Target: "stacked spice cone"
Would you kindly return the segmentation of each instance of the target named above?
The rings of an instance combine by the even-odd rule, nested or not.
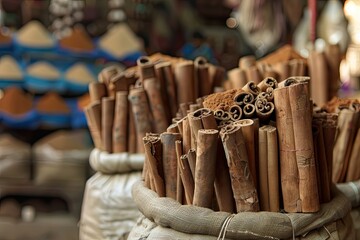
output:
[[[337,118],[330,113],[319,113],[318,109],[314,108],[310,99],[309,77],[291,77],[280,83],[273,78],[265,78],[257,84],[253,83],[249,86],[212,94],[204,98],[200,98],[194,103],[180,106],[176,117],[166,131],[160,134],[147,133],[143,140],[146,155],[143,176],[146,186],[155,191],[161,197],[170,197],[182,204],[199,206],[232,213],[252,211],[277,211],[312,213],[320,210],[320,204],[331,201],[332,154]],[[255,110],[255,115],[243,115],[245,102],[265,101],[272,104],[269,116],[264,117],[264,112]]]
[[[224,89],[241,88],[250,81],[253,81],[257,85],[264,77],[272,77],[278,79],[280,83],[291,76],[310,76],[312,80],[310,84],[311,97],[315,104],[322,106],[333,97],[337,95],[337,92],[340,85],[340,81],[339,70],[341,58],[341,53],[338,45],[328,45],[323,52],[312,51],[307,60],[295,52],[290,45],[285,45],[285,46],[257,61],[254,56],[247,56],[240,58],[238,68],[231,69],[228,73],[228,81],[225,82]]]
[[[194,62],[158,54],[148,57],[140,57],[137,61],[137,66],[121,71],[115,67],[105,68],[99,75],[99,82],[89,84],[91,103],[85,110],[89,127],[96,147],[100,149],[111,153],[124,152],[135,152],[144,153],[142,141],[147,132],[161,133],[165,131],[176,113],[178,104],[193,102],[196,98],[212,93],[214,88],[222,84],[224,70],[207,62],[205,58],[199,57]]]

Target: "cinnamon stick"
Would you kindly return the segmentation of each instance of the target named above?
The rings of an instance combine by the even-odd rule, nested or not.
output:
[[[159,137],[156,142],[152,142],[146,139],[146,137],[144,138],[145,160],[145,162],[146,160],[149,171],[149,172],[154,180],[155,191],[156,191],[160,198],[161,197],[165,197],[165,188],[164,181],[160,174],[158,170],[160,164],[162,164],[161,156],[161,152],[159,154],[158,150],[162,151],[161,150],[161,145]]]
[[[112,142],[113,146],[112,148],[114,153],[126,152],[127,150],[127,140],[128,118],[128,92],[122,91],[120,91],[116,93],[115,105],[115,112],[113,128],[113,137]]]
[[[245,118],[249,119],[254,117],[256,114],[256,110],[255,105],[251,104],[246,104],[243,108],[243,112],[244,118]]]
[[[195,181],[195,176],[196,160],[196,150],[194,149],[190,149],[188,153],[188,158],[190,169],[192,173],[194,179]]]
[[[238,121],[234,122],[235,125],[237,125],[241,126],[242,135],[244,139],[246,147],[247,154],[250,172],[251,173],[255,188],[257,185],[257,169],[256,160],[255,145],[257,144],[255,141],[255,136],[254,121],[250,119],[243,119]]]
[[[137,151],[137,135],[136,131],[134,115],[132,111],[129,106],[128,113],[128,121],[129,125],[127,134],[128,152],[131,153],[136,153]]]
[[[316,178],[317,180],[312,135],[312,121],[310,101],[310,95],[308,91],[307,83],[301,83],[289,87],[289,100],[291,108],[291,112],[293,121],[293,125],[295,144],[295,152],[299,176],[299,191],[301,202],[301,206],[302,212],[317,212],[320,208],[318,192]]]
[[[247,56],[241,57],[239,60],[239,64],[238,64],[240,69],[246,69],[250,67],[255,66],[256,62],[256,60],[255,56],[249,55]]]
[[[276,128],[271,126],[267,126],[266,130],[267,132],[267,143],[268,165],[268,183],[269,195],[270,211],[273,212],[279,212],[280,208],[280,197],[279,184],[279,167],[278,148],[278,144],[277,140],[278,140]]]
[[[245,70],[248,82],[251,81],[255,83],[253,84],[259,84],[261,81],[263,77],[262,76],[260,72],[256,66],[251,66],[253,67],[250,67]]]
[[[199,92],[195,92],[195,97],[196,99],[200,96],[205,96],[211,94],[213,91],[213,85],[212,78],[210,78],[209,71],[209,65],[207,62],[206,58],[202,57],[198,57],[194,60],[195,74],[195,79],[197,79],[198,80],[194,83],[198,85],[195,87],[195,91],[197,87],[198,91]]]
[[[191,113],[188,114],[188,118],[192,134],[192,140],[194,140],[192,144],[193,148],[197,146],[197,134],[200,129],[217,129],[217,124],[214,116],[212,111],[211,110],[206,108],[203,108]]]
[[[253,94],[248,92],[240,92],[234,96],[234,102],[238,105],[242,107],[243,107],[247,104],[252,104],[255,100],[255,98]]]
[[[332,178],[333,182],[338,183],[343,182],[345,179],[346,172],[348,168],[349,160],[352,148],[352,144],[354,140],[357,129],[357,124],[359,117],[360,113],[347,109],[342,109],[339,114],[338,120],[338,124],[334,146],[333,159],[333,173]]]
[[[110,96],[116,98],[116,96],[115,96],[117,91],[128,91],[128,85],[126,77],[124,72],[120,72],[111,77],[108,84],[108,96]]]
[[[166,197],[169,197],[175,200],[178,198],[176,198],[177,190],[177,156],[176,152],[175,143],[176,141],[181,139],[181,137],[179,133],[167,133],[165,132],[160,135],[162,146],[163,144],[162,157],[162,161],[164,174],[165,186],[165,193]]]
[[[360,127],[357,131],[355,139],[353,143],[352,150],[349,159],[349,165],[347,174],[346,178],[346,182],[355,181],[360,179],[360,168],[359,164],[360,154]]]
[[[104,150],[105,151],[109,152],[107,153],[112,153],[112,135],[114,116],[114,109],[115,101],[113,97],[105,97],[103,98],[102,99],[101,114],[102,120],[101,118],[102,138]]]
[[[196,154],[195,180],[194,196],[193,201],[193,205],[202,207],[211,208],[213,198],[216,167],[216,156],[218,136],[219,135],[218,130],[210,129],[202,129],[198,131],[198,138]]]
[[[179,105],[181,103],[194,102],[196,98],[194,86],[195,85],[194,80],[194,66],[192,61],[185,61],[180,63],[179,63],[175,66],[174,71],[176,86],[177,94],[177,101]]]
[[[311,97],[316,104],[320,106],[324,105],[329,99],[329,95],[328,94],[329,92],[328,87],[329,89],[328,74],[327,65],[325,59],[324,53],[320,52],[312,51],[309,56],[308,60],[311,80]]]
[[[288,62],[287,61],[285,62],[280,62],[272,66],[275,71],[279,74],[279,82],[281,82],[287,78],[290,77],[290,67]]]
[[[228,164],[230,173],[231,179],[232,188],[236,205],[237,212],[252,211],[259,211],[259,206],[258,197],[256,189],[251,172],[249,170],[249,164],[247,156],[247,152],[244,138],[242,133],[241,126],[236,124],[230,124],[222,129],[220,134],[223,143]]]
[[[265,122],[267,123],[270,119],[275,109],[274,105],[272,102],[268,102],[267,100],[263,98],[260,98],[256,100],[255,104],[256,114],[259,119],[263,122]]]
[[[252,94],[255,96],[257,96],[260,92],[260,90],[257,85],[256,85],[254,81],[250,81],[241,89]]]
[[[264,126],[259,129],[259,191],[259,195],[260,209],[263,211],[270,211],[269,191],[268,174],[270,174],[268,171],[268,148],[267,133],[265,129],[263,128],[267,126]]]
[[[242,116],[242,110],[240,106],[235,104],[229,107],[230,119],[234,121],[240,120]]]
[[[227,72],[228,76],[228,78],[232,85],[232,88],[236,88],[235,89],[244,87],[246,85],[247,81],[247,79],[246,74],[244,69],[236,68],[233,69]]]
[[[141,57],[137,59],[137,64],[141,81],[144,83],[144,80],[152,78],[155,78],[156,76],[154,65],[150,58],[146,56],[141,56]]]
[[[92,82],[90,83],[89,84],[89,91],[91,103],[98,102],[96,101],[101,101],[102,98],[106,96],[107,96],[107,92],[105,84],[97,82]]]
[[[180,133],[179,131],[178,124],[176,123],[171,124],[167,129],[166,132],[175,133]]]
[[[167,105],[167,111],[165,111],[169,113],[168,119],[171,119],[171,116],[175,116],[177,107],[178,106],[177,102],[176,89],[175,81],[172,69],[171,63],[169,62],[164,62],[155,65],[156,72],[160,82],[164,82],[166,84],[162,85],[161,84],[162,92],[166,92],[166,96],[163,97],[163,102],[168,104]]]
[[[187,153],[191,148],[191,136],[192,136],[190,124],[188,118],[189,117],[184,117],[182,121],[183,125],[182,124],[183,133],[182,137],[183,141],[183,152]]]
[[[137,140],[138,152],[143,152],[143,144],[141,144],[143,138],[148,132],[152,132],[152,118],[149,106],[147,97],[144,89],[142,88],[135,88],[130,90],[129,97],[128,97],[131,104],[132,111],[133,113],[136,130]]]
[[[178,166],[180,170],[180,173],[181,179],[183,183],[186,200],[189,204],[192,204],[193,200],[194,190],[194,181],[193,177],[188,160],[188,155],[186,154],[181,156]]]
[[[284,210],[287,212],[301,212],[301,203],[299,189],[299,176],[295,152],[295,142],[294,135],[293,118],[290,105],[288,88],[285,87],[274,90],[274,100],[276,115],[276,127],[278,131],[279,144],[280,156],[281,185],[283,200]]]
[[[326,152],[324,142],[323,127],[323,121],[313,120],[313,124],[317,127],[318,131],[317,138],[315,139],[314,137],[314,148],[317,158],[317,164],[319,167],[318,175],[318,179],[320,180],[318,185],[319,199],[320,203],[326,203],[330,201],[331,199],[331,184],[329,184],[331,181],[331,175],[329,176],[328,166],[326,156]],[[316,150],[315,148],[316,145]]]
[[[154,128],[155,132],[160,133],[165,131],[169,123],[168,123],[164,105],[162,99],[160,88],[160,86],[158,82],[155,78],[147,78],[143,83],[144,88],[147,94],[148,99],[154,122]]]
[[[263,92],[267,90],[267,88],[271,87],[273,89],[277,88],[278,84],[276,79],[271,77],[267,77],[265,78],[257,85],[260,90],[261,91]]]
[[[216,164],[216,173],[214,187],[215,185],[215,192],[218,205],[220,211],[232,213],[236,212],[235,211],[235,205],[232,188],[231,187],[231,181],[225,153],[224,148],[222,144],[221,139],[219,139],[217,147]]]
[[[87,121],[87,122],[95,147],[101,150],[102,150],[101,131],[101,127],[99,127],[98,124],[94,118],[93,115],[95,114],[93,108],[94,108],[94,104],[96,104],[100,107],[100,103],[99,102],[95,102],[89,105],[90,106],[85,107],[84,111]],[[97,117],[101,122],[100,118],[100,116]],[[101,126],[101,123],[99,125]]]
[[[329,78],[328,99],[330,99],[335,96],[336,96],[340,86],[340,71],[339,71],[341,59],[342,59],[341,55],[341,51],[340,48],[338,44],[328,44],[325,48],[325,52],[324,52],[327,65],[328,65],[329,72],[328,76]]]
[[[177,168],[176,191],[176,200],[180,203],[182,204],[183,203],[183,199],[184,189],[181,177],[180,171],[180,164],[182,153],[183,155],[182,148],[182,144],[180,140],[176,140],[178,141],[175,141],[175,146],[177,161]]]

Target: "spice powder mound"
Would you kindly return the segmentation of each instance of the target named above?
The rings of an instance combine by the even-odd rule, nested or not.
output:
[[[234,96],[239,93],[244,91],[241,89],[232,89],[224,92],[214,93],[206,97],[203,103],[204,107],[212,110],[216,110],[220,108],[225,111],[228,111],[230,107],[234,104]]]
[[[95,77],[85,65],[81,63],[78,63],[76,64],[66,71],[65,76],[66,79],[73,82],[83,84],[88,84],[91,82],[97,81]]]
[[[0,111],[9,115],[17,117],[25,114],[31,111],[32,109],[33,103],[33,99],[31,95],[26,93],[22,90],[20,88],[14,87],[10,87],[5,90],[3,95],[1,99],[0,100]]]
[[[44,61],[39,61],[29,66],[27,69],[28,74],[32,75],[33,76],[42,78],[48,80],[57,80],[60,76],[60,72],[52,65]]]
[[[0,77],[1,79],[12,80],[23,80],[23,75],[22,71],[14,58],[8,55],[6,55],[0,58]]]
[[[70,110],[63,98],[56,93],[52,92],[50,92],[45,95],[39,99],[36,105],[36,108],[38,112],[45,114],[69,114]]]
[[[29,46],[42,48],[52,47],[55,45],[55,41],[47,30],[40,22],[36,21],[31,21],[21,28],[17,33],[17,39],[21,44]]]
[[[64,49],[68,49],[75,52],[89,52],[94,50],[95,49],[95,45],[93,44],[92,40],[83,27],[76,26],[72,31],[70,35],[63,38],[59,41],[60,46],[64,48]]]

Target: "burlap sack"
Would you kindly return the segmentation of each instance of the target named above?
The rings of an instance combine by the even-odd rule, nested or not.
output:
[[[64,184],[77,185],[84,185],[87,177],[88,177],[88,161],[92,148],[91,138],[86,130],[77,130],[67,131],[61,130],[47,136],[36,142],[33,148],[34,158],[34,182],[38,185]]]
[[[337,184],[338,189],[345,194],[350,201],[352,205],[351,215],[353,222],[356,239],[360,239],[360,180],[357,181],[344,183]]]
[[[31,165],[30,167],[31,151],[31,147],[30,145],[15,138],[8,134],[4,134],[0,136],[0,180],[4,181],[5,180],[12,180],[10,181],[16,180],[29,181],[30,179]]]
[[[94,149],[91,153],[90,158],[90,166],[96,171],[101,172],[105,174],[126,173],[132,171],[141,171],[143,166],[144,160],[144,154],[139,154],[117,153],[109,154],[109,153],[102,151],[98,149]]]
[[[90,164],[94,170],[98,172],[87,181],[84,196],[80,224],[80,240],[98,239],[115,240],[121,240],[126,239],[128,234],[139,218],[140,214],[131,196],[131,189],[134,183],[138,181],[141,177],[141,171],[144,160],[144,155],[140,154],[110,154],[94,149],[91,154],[90,159]]]
[[[226,239],[325,239],[344,239],[348,240],[355,239],[352,229],[352,222],[348,215],[351,205],[345,196],[337,191],[334,198],[331,202],[322,205],[319,212],[312,214],[291,214],[264,212],[252,213],[250,212],[233,215],[223,212],[215,212],[209,209],[193,206],[184,206],[169,198],[159,198],[156,193],[143,186],[143,182],[139,182],[134,185],[132,192],[134,200],[140,211],[147,219],[140,219],[129,235],[129,240],[151,239],[192,239],[196,240],[209,239],[215,239],[221,235],[222,227],[226,229]],[[229,221],[226,227],[225,224],[228,219]]]

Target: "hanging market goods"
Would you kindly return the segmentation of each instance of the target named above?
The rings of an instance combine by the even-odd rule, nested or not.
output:
[[[55,67],[51,64],[44,61],[40,61],[35,63],[34,63],[29,66],[28,66],[26,70],[29,75],[40,78],[46,80],[58,80],[60,77],[60,73],[56,67]]]
[[[358,165],[359,153],[359,148],[360,110],[360,102],[356,99],[342,99],[334,98],[321,109],[319,110],[319,114],[326,114],[333,117],[329,120],[336,119],[338,120],[332,124],[336,126],[336,132],[329,133],[335,136],[333,152],[332,179],[333,182],[338,183],[354,181],[360,179],[360,174]]]
[[[197,58],[194,62],[159,54],[155,54],[149,57],[145,56],[141,57],[137,60],[137,66],[123,71],[119,68],[110,66],[102,70],[98,77],[99,81],[89,83],[89,90],[91,102],[85,110],[90,130],[93,135],[96,147],[104,150],[104,146],[105,136],[112,139],[112,147],[105,150],[112,152],[144,152],[143,139],[149,132],[161,133],[167,131],[168,127],[171,123],[172,119],[176,117],[178,108],[176,103],[180,103],[179,109],[185,117],[190,107],[194,110],[202,108],[200,97],[199,103],[189,106],[188,101],[195,102],[196,97],[212,93],[216,87],[221,85],[223,79],[222,68],[213,65],[209,63],[202,57]],[[101,106],[98,104],[106,97],[112,97],[115,101],[114,106],[113,120],[111,136],[102,132],[101,125]],[[174,133],[179,132],[177,125],[173,125],[168,131]],[[210,114],[213,119],[213,125],[217,126],[214,117]],[[186,133],[191,133],[190,127],[188,128]],[[190,91],[192,95],[190,99],[188,95]],[[192,145],[188,145],[187,152]],[[186,126],[191,127],[188,121]],[[103,138],[98,138],[99,133]]]
[[[70,35],[62,38],[59,41],[60,46],[65,49],[76,52],[90,52],[94,50],[95,49],[95,45],[93,44],[92,40],[83,27],[77,26],[75,26],[72,30]]]
[[[22,71],[20,67],[14,58],[8,55],[7,55],[0,57],[0,79],[9,80],[23,80],[23,76],[24,78]]]
[[[48,114],[60,114],[58,115],[66,114],[70,114],[70,109],[67,105],[63,98],[58,94],[54,92],[49,92],[43,96],[37,101],[36,105],[36,109],[39,113]]]
[[[242,57],[239,61],[239,67],[233,69],[228,72],[228,81],[225,82],[224,87],[226,89],[237,88],[243,88],[248,82],[252,81],[256,84],[258,84],[260,80],[267,77],[271,77],[279,80],[279,83],[292,76],[310,76],[312,80],[310,83],[311,95],[312,100],[318,105],[322,106],[333,97],[336,96],[340,85],[339,76],[339,70],[341,58],[340,49],[338,45],[327,45],[324,52],[311,52],[309,58],[305,59],[298,54],[290,45],[286,45],[256,62],[249,56]]]
[[[18,117],[20,117],[27,113],[31,111],[33,107],[33,97],[30,95],[24,92],[20,88],[14,87],[10,87],[6,89],[5,89],[4,93],[1,99],[0,100],[0,111],[11,116]]]
[[[119,23],[110,28],[105,35],[102,36],[99,41],[99,46],[100,48],[116,58],[121,58],[126,56],[135,52],[142,51],[143,47],[140,41],[128,26],[124,23]]]
[[[69,81],[80,84],[89,84],[90,82],[94,82],[97,80],[96,79],[93,74],[90,71],[85,65],[81,63],[77,63],[68,69],[65,73],[65,78]]]
[[[17,32],[16,39],[20,44],[31,47],[40,48],[45,48],[54,47],[55,45],[55,41],[47,30],[40,22],[36,21],[31,21],[24,26]]]

